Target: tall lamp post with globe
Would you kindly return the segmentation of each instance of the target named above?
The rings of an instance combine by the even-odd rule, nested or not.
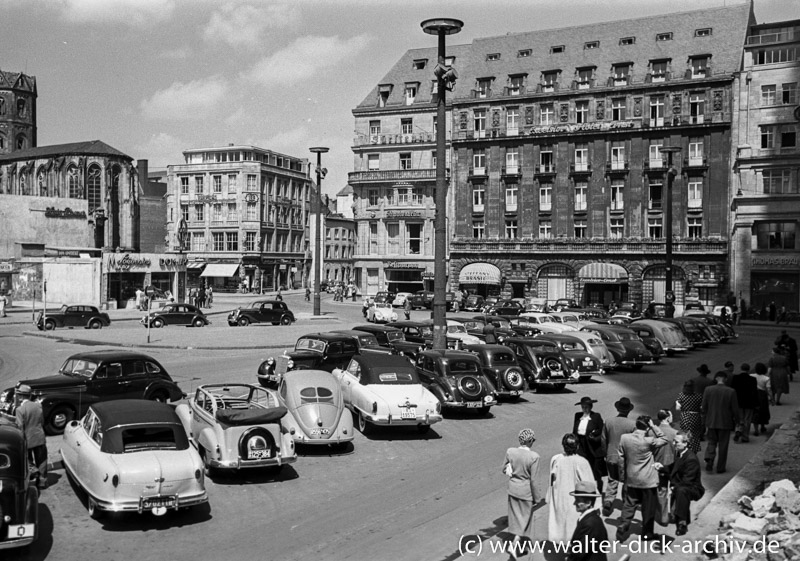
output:
[[[316,171],[317,181],[317,193],[315,199],[316,212],[315,223],[314,272],[314,286],[313,315],[317,316],[321,315],[321,297],[320,293],[321,287],[320,282],[321,268],[320,264],[321,254],[322,235],[321,230],[322,201],[321,186],[322,180],[327,173],[326,169],[321,167],[321,155],[328,152],[330,148],[324,147],[313,147],[308,150],[317,155]]]
[[[445,18],[436,18],[423,21],[421,25],[424,32],[438,37],[438,60],[433,72],[437,79],[437,116],[436,139],[436,185],[434,231],[435,235],[434,254],[433,344],[433,349],[440,350],[446,349],[446,280],[447,276],[446,253],[447,246],[446,233],[447,181],[446,172],[446,136],[447,132],[446,113],[446,90],[452,90],[457,76],[456,71],[445,64],[445,36],[459,33],[464,24],[461,20]]]

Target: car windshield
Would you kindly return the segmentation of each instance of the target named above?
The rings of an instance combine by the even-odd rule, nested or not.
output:
[[[495,352],[492,356],[493,363],[498,364],[504,363],[511,364],[515,362],[515,359],[513,354],[509,352]]]
[[[378,347],[379,345],[377,339],[374,335],[360,335],[358,337],[359,343],[361,347]]]
[[[634,341],[639,340],[639,337],[635,333],[621,332],[617,334],[619,335],[618,336],[621,341]]]
[[[62,305],[60,309],[59,308],[59,313],[64,313],[68,310],[68,306],[66,305]]]
[[[482,328],[484,324],[482,322],[474,321],[467,321],[463,322],[463,324],[466,330],[472,329],[478,329]]]
[[[450,333],[457,333],[462,334],[467,332],[465,326],[462,324],[451,324],[447,326],[447,332]]]
[[[60,369],[60,373],[70,376],[79,376],[89,378],[93,375],[98,366],[97,362],[84,359],[79,359],[69,358]]]
[[[422,337],[428,337],[432,336],[433,331],[431,326],[422,326],[420,327],[419,328],[419,332]]]
[[[333,403],[334,399],[333,392],[328,387],[307,387],[300,390],[301,402],[305,404],[310,403]]]
[[[405,340],[404,333],[398,330],[396,331],[386,331],[385,333],[387,340],[391,342],[396,341]]]
[[[479,367],[477,363],[472,361],[466,360],[449,360],[449,370],[450,374],[475,373],[479,372]]]
[[[563,350],[568,351],[586,351],[585,347],[582,342],[576,341],[564,341],[561,346]]]
[[[311,350],[322,353],[325,349],[325,342],[315,339],[305,338],[301,338],[296,342],[295,350]]]

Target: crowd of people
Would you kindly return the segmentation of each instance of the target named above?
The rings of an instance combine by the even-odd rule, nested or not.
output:
[[[766,363],[741,364],[738,371],[730,361],[711,376],[711,369],[704,363],[697,368],[698,376],[685,381],[673,407],[658,410],[654,416],[644,414],[630,415],[635,408],[629,397],[622,397],[613,404],[617,415],[606,420],[593,409],[598,400],[585,396],[575,404],[581,410],[574,414],[572,431],[561,438],[562,452],[550,458],[548,474],[543,473],[542,460],[533,447],[536,438],[532,429],[523,429],[519,434],[519,447],[507,449],[503,470],[508,478],[508,532],[514,536],[510,551],[514,557],[523,553],[522,545],[533,539],[533,511],[542,500],[548,504],[547,541],[575,545],[567,557],[570,561],[607,559],[602,551],[585,551],[586,538],[595,538],[597,543],[609,540],[603,520],[620,508],[615,539],[623,543],[630,537],[636,512],[641,511],[640,536],[645,541],[656,540],[655,522],[665,526],[674,525],[676,536],[686,535],[691,520],[690,504],[702,498],[705,492],[701,476],[703,462],[706,472],[726,473],[729,443],[750,443],[750,438],[765,434],[770,420],[770,407],[781,405],[781,397],[789,393],[789,383],[797,369],[797,344],[784,330],[775,342],[771,358]],[[702,463],[699,455],[703,440],[706,444]],[[541,481],[547,481],[547,488],[542,490]]]
[[[198,287],[194,287],[189,290],[188,298],[190,304],[198,307],[199,308],[211,308],[213,303],[213,289],[210,284],[206,287],[202,286]]]

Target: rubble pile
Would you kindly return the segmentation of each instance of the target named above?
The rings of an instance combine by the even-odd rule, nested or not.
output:
[[[720,521],[720,531],[718,535],[706,537],[705,559],[718,559],[726,561],[800,561],[800,490],[791,480],[785,479],[770,483],[762,493],[756,497],[742,496],[738,502],[740,512],[729,514]]]

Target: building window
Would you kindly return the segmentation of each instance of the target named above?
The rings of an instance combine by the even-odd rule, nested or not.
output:
[[[796,232],[797,226],[796,222],[765,222],[756,224],[757,249],[784,250],[794,250],[796,243]]]
[[[761,88],[761,105],[764,106],[776,105],[777,86],[773,84],[774,85],[763,85]]]
[[[198,205],[194,205],[194,220],[197,222],[204,222],[204,207],[203,203]]]
[[[660,95],[658,96],[651,96],[650,101],[650,126],[664,126],[665,102],[665,97]]]
[[[767,170],[763,171],[763,194],[775,194],[798,193],[797,183],[791,184],[791,171],[787,169],[780,170]]]
[[[578,89],[589,89],[591,86],[591,82],[593,77],[594,71],[594,66],[589,68],[577,68],[577,79]]]
[[[587,201],[588,183],[583,181],[581,182],[577,182],[575,186],[575,211],[587,211]]]
[[[576,123],[587,123],[589,114],[589,101],[577,101],[575,105]]]
[[[400,153],[399,157],[400,165],[400,170],[408,170],[412,169],[411,153]]]
[[[224,238],[224,233],[220,232],[212,232],[213,240],[213,251],[225,251]]]
[[[541,185],[539,191],[539,211],[551,211],[552,207],[552,184],[546,183]]]
[[[414,103],[418,88],[418,84],[406,84],[404,96],[406,105],[411,105]]]
[[[619,239],[624,238],[624,218],[610,218],[610,238]]]
[[[194,177],[195,189],[195,193],[196,195],[200,195],[204,193],[204,185],[203,176],[196,176]]]
[[[413,61],[413,69],[420,70],[425,68],[427,63],[427,59],[419,59]]]
[[[477,84],[476,93],[478,98],[485,98],[490,95],[491,85],[492,80],[489,78],[482,78],[477,80]]]
[[[612,110],[612,120],[616,121],[625,120],[626,118],[626,98],[616,98],[612,100],[611,106]]]
[[[661,33],[657,34],[656,39],[658,41],[669,41],[673,39],[673,33],[671,32],[667,32],[665,33]]]
[[[532,53],[532,49],[524,49],[518,51],[518,55],[516,55],[520,58],[523,58],[530,57]]]
[[[180,177],[181,189],[181,194],[189,194],[189,177],[182,176],[184,177]]]
[[[658,239],[663,238],[663,217],[648,217],[648,237],[651,238]]]
[[[542,72],[542,92],[553,92],[557,86],[559,72],[557,71]]]
[[[663,140],[651,140],[649,147],[649,168],[660,168],[664,167],[664,160],[662,152],[661,154],[661,149],[663,146]]]
[[[785,125],[781,127],[781,148],[796,148],[796,127],[793,125]]]
[[[542,104],[540,107],[540,125],[551,125],[555,123],[554,119],[555,113],[553,104]]]
[[[237,203],[228,203],[227,208],[227,215],[226,220],[229,222],[234,222],[238,220],[237,211]],[[285,223],[285,219],[281,221]]]
[[[687,217],[687,232],[688,238],[693,239],[698,239],[702,237],[702,217]]]
[[[798,99],[797,92],[797,82],[787,83],[782,84],[781,99],[782,104],[796,104]]]
[[[257,232],[245,232],[244,251],[253,252],[257,250],[256,244],[257,236]]]
[[[474,112],[474,130],[475,138],[484,138],[486,133],[486,111],[482,109],[475,109]]]
[[[238,251],[239,249],[238,236],[238,232],[225,232],[226,240],[226,251]]]
[[[587,221],[584,219],[576,219],[574,222],[574,238],[587,238]]]
[[[401,206],[406,206],[410,205],[411,201],[411,188],[399,188],[396,190],[397,196],[397,204]]]
[[[635,37],[627,37],[619,39],[619,43],[621,45],[631,45],[635,44]]]
[[[705,95],[702,93],[692,93],[690,96],[690,122],[693,124],[701,124],[704,122],[705,102]]]
[[[367,154],[367,167],[368,171],[376,171],[380,169],[380,158],[379,154]]]
[[[221,222],[222,220],[222,205],[220,204],[214,204],[212,208],[212,221],[215,222]]]
[[[521,92],[524,86],[525,75],[517,75],[515,76],[509,76],[509,95],[520,95]]]
[[[624,170],[626,161],[625,156],[625,141],[612,141],[611,148],[611,170]]]
[[[506,134],[510,136],[518,135],[519,119],[519,110],[516,106],[512,108],[508,108],[506,114],[507,121],[506,126]]]
[[[541,220],[539,223],[539,238],[546,239],[551,238],[552,234],[552,224],[550,220]]]
[[[387,253],[393,255],[398,255],[400,252],[400,224],[397,222],[386,222],[387,238]]]
[[[708,69],[709,56],[697,56],[695,57],[691,57],[691,78],[703,78],[707,76]]]
[[[611,205],[610,210],[620,211],[624,209],[624,182],[617,180],[612,183],[611,188]]]
[[[519,171],[519,148],[508,148],[506,154],[506,174],[517,174]]]
[[[237,181],[237,176],[234,174],[229,174],[228,177],[228,193],[236,193],[237,189],[236,183]]]
[[[246,219],[249,221],[258,221],[258,207],[257,203],[252,203],[248,202],[246,205]]]
[[[368,206],[379,206],[379,189],[369,189],[368,194]]]
[[[663,210],[663,183],[650,183],[649,188],[649,201],[648,208],[652,210]]]
[[[518,222],[515,218],[511,220],[505,220],[505,237],[511,239],[517,238],[518,228]]]
[[[712,28],[703,28],[699,29],[696,29],[694,35],[696,37],[701,37],[710,36],[712,33]]]
[[[378,253],[378,223],[373,221],[369,223],[369,253],[374,255]]]
[[[558,45],[556,46],[551,46],[550,50],[550,54],[557,54],[562,53],[566,50],[564,45]]]
[[[485,175],[485,170],[486,162],[485,149],[479,148],[481,149],[473,149],[473,159],[474,175]]]
[[[473,185],[473,192],[472,190],[473,200],[473,212],[484,212],[485,192],[483,184]]]
[[[542,146],[540,153],[540,171],[543,173],[551,173],[555,171],[554,162],[554,155],[552,146]]]
[[[495,61],[500,60],[501,55],[499,54],[501,53],[491,53],[486,55],[486,60],[489,61]]]
[[[473,238],[478,239],[483,239],[485,236],[485,225],[483,220],[473,220],[472,225],[473,234]]]
[[[401,134],[405,135],[409,135],[413,133],[413,122],[411,118],[402,118],[401,121]]]
[[[89,166],[87,181],[87,194],[88,208],[90,212],[102,206],[102,190],[101,186],[102,174],[100,167],[96,165]],[[48,194],[46,179],[42,170],[39,171],[39,192],[42,197]]]
[[[377,142],[377,136],[381,134],[381,120],[371,120],[369,123],[369,130],[370,140],[373,142]]]
[[[213,192],[217,194],[223,193],[222,192],[222,177],[218,175],[216,175],[212,177]]]
[[[616,86],[627,85],[630,72],[630,64],[614,64],[613,67],[613,84]]]
[[[775,126],[760,126],[761,148],[764,149],[771,149],[775,147]]]
[[[595,49],[599,48],[600,44],[599,41],[591,41],[584,43],[584,49],[586,50]]]
[[[704,157],[703,138],[690,138],[689,145],[689,166],[698,166],[703,164]]]
[[[257,175],[251,174],[247,174],[247,192],[254,192],[258,190]]]
[[[586,144],[577,144],[575,148],[575,162],[574,160],[575,171],[588,171],[589,164],[588,145]]]
[[[512,212],[517,210],[518,198],[518,187],[515,183],[513,184],[507,184],[505,191],[505,201],[506,211]]]
[[[650,76],[653,83],[665,82],[666,80],[669,61],[667,60],[658,60],[654,61],[651,61]]]
[[[205,244],[205,232],[193,232],[191,238],[191,250],[196,252],[205,251],[206,247]]]
[[[703,189],[703,183],[701,179],[697,178],[690,178],[687,184],[688,200],[688,209],[702,209]]]
[[[190,217],[189,206],[187,205],[181,205],[181,215],[183,220],[187,222],[191,221],[190,220]]]

